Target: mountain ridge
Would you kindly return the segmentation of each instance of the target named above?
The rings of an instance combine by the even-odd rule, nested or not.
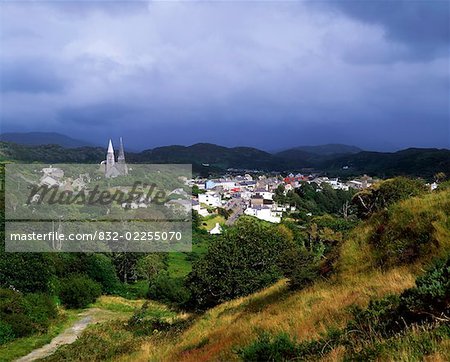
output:
[[[1,134],[0,135],[0,141],[14,143],[22,145],[34,146],[55,144],[65,148],[75,148],[87,146],[91,147],[95,147],[96,145],[90,142],[74,138],[60,133],[54,132],[6,132]]]
[[[292,151],[302,151],[310,154],[314,154],[318,155],[327,156],[338,154],[352,154],[364,151],[362,149],[356,146],[338,143],[327,143],[329,144],[312,145],[308,145],[298,146],[286,149],[275,153],[276,154]]]
[[[298,150],[290,153],[273,154],[251,147],[228,147],[207,143],[198,143],[190,146],[183,146],[179,145],[158,147],[140,152],[126,152],[126,158],[128,163],[188,163],[193,165],[194,173],[199,173],[203,175],[211,173],[218,174],[223,173],[230,169],[272,171],[279,172],[292,171],[311,172],[311,169],[333,176],[348,177],[364,174],[382,177],[401,175],[427,178],[431,180],[436,172],[444,172],[450,175],[450,150],[433,148],[410,148],[394,152],[363,151],[355,154],[319,155]],[[56,163],[98,163],[105,159],[106,147],[92,147],[66,148],[56,145],[27,146],[5,142],[0,142],[0,160],[5,161]]]

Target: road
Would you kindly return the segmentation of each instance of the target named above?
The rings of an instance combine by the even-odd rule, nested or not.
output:
[[[229,202],[229,203],[227,208],[231,210],[232,210],[233,213],[229,216],[225,224],[228,226],[233,225],[234,223],[240,215],[244,212],[245,208],[245,203],[240,199],[234,199]]]

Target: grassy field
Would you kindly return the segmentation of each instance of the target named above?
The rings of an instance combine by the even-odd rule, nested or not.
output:
[[[219,215],[213,215],[215,216],[210,216],[202,220],[202,228],[208,231],[209,231],[215,227],[216,223],[219,223],[220,225],[224,225],[226,220],[225,219],[223,216]]]
[[[191,272],[192,268],[192,262],[201,255],[205,253],[207,249],[208,240],[199,240],[193,242],[192,249],[192,253],[177,252],[173,252],[168,254],[168,271],[170,276],[178,278],[183,278]]]
[[[123,284],[123,290],[120,294],[122,297],[133,300],[136,299],[141,299],[146,298],[149,286],[149,285],[148,281],[144,280],[139,280],[135,283]]]

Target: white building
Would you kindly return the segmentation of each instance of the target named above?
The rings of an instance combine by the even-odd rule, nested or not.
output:
[[[206,208],[202,208],[200,204],[197,200],[193,200],[192,203],[192,210],[197,211],[200,216],[204,217],[209,216],[209,213],[207,209]]]
[[[271,207],[267,206],[253,206],[255,207],[251,207],[247,208],[244,212],[246,215],[253,216],[261,220],[267,221],[273,223],[280,223],[281,221],[281,212],[273,210],[272,209]]]
[[[222,228],[219,223],[216,223],[215,227],[208,232],[212,235],[217,235],[222,233]]]
[[[220,194],[219,194],[212,192],[206,192],[206,193],[198,195],[198,200],[200,204],[204,204],[213,207],[221,207],[222,205],[222,200]]]
[[[255,191],[254,189],[254,194],[262,196],[264,200],[273,200],[273,192],[268,191],[264,189],[256,189]]]

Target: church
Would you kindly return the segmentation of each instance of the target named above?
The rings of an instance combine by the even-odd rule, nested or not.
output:
[[[128,175],[128,168],[126,164],[125,159],[123,143],[122,137],[120,137],[120,146],[117,160],[116,162],[115,158],[114,150],[111,138],[109,142],[106,158],[107,159],[101,162],[101,169],[104,173],[106,178],[113,178],[119,176]]]

